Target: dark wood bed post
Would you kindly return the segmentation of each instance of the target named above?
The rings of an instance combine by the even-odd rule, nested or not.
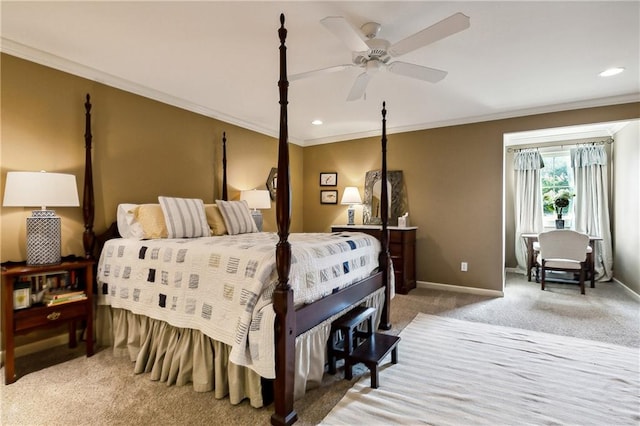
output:
[[[226,132],[223,132],[222,145],[223,146],[222,151],[222,164],[223,168],[222,187],[222,200],[228,201],[227,175],[227,167],[226,144]]]
[[[383,281],[385,284],[385,296],[379,328],[386,330],[391,329],[390,314],[390,310],[391,290],[389,282],[389,266],[390,262],[389,243],[388,218],[388,189],[386,184],[387,180],[387,160],[386,151],[387,147],[386,126],[386,102],[383,102],[382,115],[382,131],[381,148],[382,154],[381,177],[381,203],[380,201],[382,226],[381,237],[381,252],[379,258],[379,262],[383,275]]]
[[[276,339],[276,371],[274,399],[275,411],[271,418],[271,424],[276,425],[291,425],[298,419],[293,407],[294,388],[295,350],[296,325],[292,290],[289,283],[289,276],[291,264],[291,246],[288,241],[291,211],[289,166],[287,101],[288,87],[286,61],[286,49],[285,42],[287,31],[284,26],[285,16],[281,13],[280,18],[281,23],[278,33],[280,41],[280,74],[278,83],[280,100],[280,113],[278,155],[278,183],[276,191],[276,217],[279,239],[276,248],[276,264],[278,275],[278,283],[273,296],[274,308],[276,315],[275,333]]]
[[[85,111],[85,169],[83,195],[83,218],[84,222],[83,243],[85,254],[85,258],[90,259],[94,257],[95,234],[93,229],[95,213],[93,182],[92,171],[92,157],[91,153],[92,145],[91,120],[91,110],[90,95],[86,94]]]

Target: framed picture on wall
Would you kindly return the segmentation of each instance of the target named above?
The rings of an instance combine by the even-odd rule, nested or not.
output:
[[[337,204],[338,196],[338,191],[336,190],[321,190],[320,193],[320,200],[321,204]]]
[[[335,172],[324,172],[320,173],[320,186],[336,186],[337,184],[337,178],[338,174]]]

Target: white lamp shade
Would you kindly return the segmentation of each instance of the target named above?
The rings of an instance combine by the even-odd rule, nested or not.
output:
[[[253,190],[249,190],[241,191],[240,199],[246,201],[249,208],[254,209],[271,209],[271,202],[270,195],[268,190]]]
[[[344,190],[343,195],[341,200],[341,204],[346,205],[361,204],[362,202],[359,191],[357,187],[346,187]]]
[[[72,207],[79,206],[79,201],[75,176],[70,174],[39,172],[7,172],[3,206],[9,207],[34,207],[39,206],[43,208],[47,206],[67,206]]]

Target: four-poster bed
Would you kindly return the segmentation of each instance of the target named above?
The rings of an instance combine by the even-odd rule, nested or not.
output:
[[[301,356],[297,343],[312,330],[321,328],[360,303],[377,303],[379,310],[379,328],[390,329],[389,303],[392,293],[389,277],[390,260],[388,248],[388,216],[386,186],[382,184],[382,231],[376,270],[352,283],[334,289],[318,300],[301,302],[295,299],[294,289],[291,284],[297,270],[296,254],[292,252],[292,241],[298,251],[297,234],[290,235],[291,212],[287,116],[288,90],[285,43],[287,31],[284,26],[284,15],[280,15],[279,31],[280,75],[278,83],[280,101],[280,126],[278,148],[278,182],[276,200],[277,242],[275,246],[275,263],[274,270],[277,275],[268,293],[275,317],[273,329],[275,340],[275,374],[273,394],[275,411],[271,420],[273,424],[291,424],[297,420],[297,415],[293,407],[296,381],[296,356]],[[108,282],[121,265],[109,262],[127,250],[124,241],[108,241],[114,244],[102,251],[102,245],[116,233],[117,226],[113,225],[106,234],[96,237],[93,231],[94,209],[94,197],[91,158],[91,147],[92,139],[90,127],[91,111],[90,98],[87,94],[85,143],[86,157],[83,209],[85,225],[83,240],[86,257],[100,256],[98,275],[103,280],[98,286],[98,294],[102,293],[104,300],[116,301],[120,295],[119,291],[128,296],[129,288],[114,290],[115,286]],[[382,181],[386,180],[386,110],[383,103],[382,118]],[[136,321],[136,328],[152,328],[157,326],[137,317],[133,320],[129,313],[118,313],[131,330],[132,321]],[[223,137],[223,178],[222,199],[227,200],[226,175],[226,133]],[[351,248],[369,245],[365,240],[357,240],[360,236],[355,234],[342,236],[343,242],[346,237]],[[142,254],[148,249],[158,254],[162,248],[154,248],[155,241],[144,240],[144,249],[135,248]],[[154,348],[147,357],[164,357],[166,353]],[[146,341],[140,345],[157,346],[154,341]],[[343,263],[355,265],[356,261],[350,260]],[[177,329],[176,334],[185,333],[184,329]],[[143,371],[145,367],[136,367],[136,372]],[[217,345],[210,353],[221,350]],[[345,265],[344,273],[350,272]],[[132,340],[130,335],[124,339]],[[174,244],[184,244],[180,241]]]

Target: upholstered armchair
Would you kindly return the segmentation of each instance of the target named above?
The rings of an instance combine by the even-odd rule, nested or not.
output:
[[[539,252],[537,258],[537,262],[541,272],[541,289],[545,291],[546,276],[547,271],[560,271],[571,272],[579,274],[579,282],[581,294],[585,294],[585,277],[587,273],[587,255],[591,248],[589,246],[589,236],[572,230],[554,230],[543,232],[538,235]]]

